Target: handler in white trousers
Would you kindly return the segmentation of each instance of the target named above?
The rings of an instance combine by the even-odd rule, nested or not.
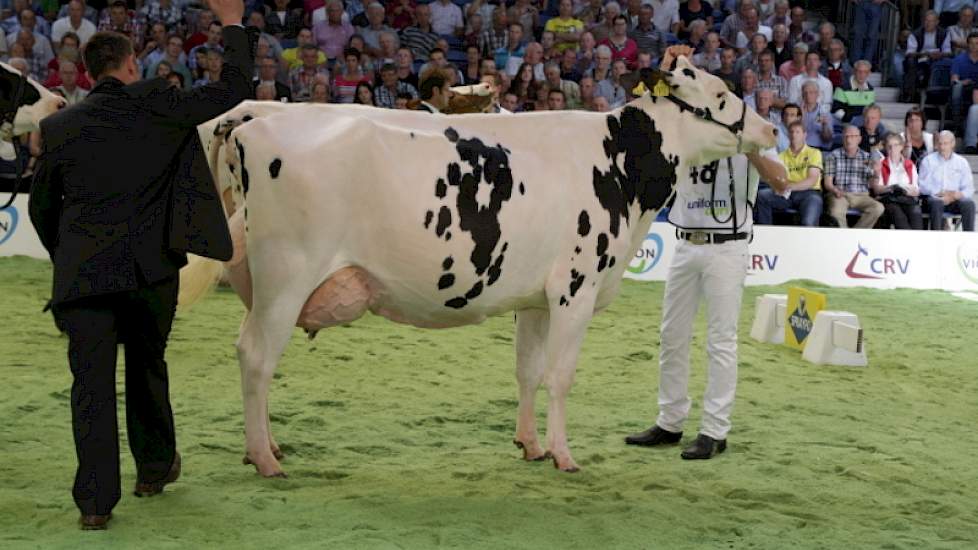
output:
[[[708,459],[725,450],[737,380],[737,328],[748,261],[748,244],[752,229],[752,208],[760,178],[779,192],[785,192],[788,186],[786,170],[773,148],[759,153],[739,154],[704,167],[696,167],[678,183],[674,204],[669,213],[669,220],[676,228],[680,239],[668,272],[664,297],[660,352],[659,414],[655,424],[648,430],[626,437],[627,444],[650,446],[678,443],[692,404],[688,395],[689,353],[693,324],[701,299],[705,299],[707,323],[708,381],[704,397],[702,422],[698,437],[680,453],[683,459]]]

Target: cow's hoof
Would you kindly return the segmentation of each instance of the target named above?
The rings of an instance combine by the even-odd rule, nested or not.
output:
[[[271,468],[263,472],[261,467],[246,455],[242,458],[242,464],[247,465],[254,465],[257,472],[265,478],[287,478],[288,476],[279,468],[277,463]]]
[[[263,474],[263,477],[268,478],[274,478],[287,479],[288,475],[282,471],[266,475]]]
[[[543,452],[538,445],[532,445],[537,448],[534,450],[530,449],[522,442],[518,440],[514,440],[513,442],[515,446],[523,451],[523,459],[526,461],[542,461],[551,458],[551,454],[548,452]]]
[[[553,460],[554,467],[559,470],[568,473],[576,473],[580,471],[579,467],[573,460],[568,458],[562,465],[561,461],[554,455]],[[548,451],[547,456],[551,455]]]
[[[284,454],[280,449],[276,447],[277,448],[272,448],[272,452],[274,457],[278,460],[282,460],[285,456]]]

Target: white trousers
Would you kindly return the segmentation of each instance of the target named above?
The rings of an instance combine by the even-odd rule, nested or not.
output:
[[[730,417],[734,402],[737,377],[737,329],[748,262],[747,240],[729,241],[725,243],[698,245],[680,239],[668,273],[664,296],[660,351],[659,415],[656,423],[662,428],[672,432],[681,432],[692,403],[688,395],[689,367],[689,351],[694,320],[702,297],[706,302],[708,370],[700,432],[718,440],[725,439],[730,427]]]

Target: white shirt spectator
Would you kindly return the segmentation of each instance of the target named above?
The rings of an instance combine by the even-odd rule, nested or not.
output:
[[[510,56],[507,61],[505,68],[505,73],[511,77],[515,77],[520,67],[523,63],[524,58],[520,57]],[[542,81],[545,80],[544,65],[542,62],[534,65],[534,80]]]
[[[965,199],[974,197],[974,183],[969,163],[960,155],[952,153],[949,159],[944,159],[940,152],[929,153],[920,163],[919,174],[919,185],[922,194],[932,196],[945,191],[954,191],[961,192]]]
[[[764,25],[759,25],[759,27],[755,33],[751,33],[751,36],[747,36],[743,31],[738,32],[735,45],[739,49],[746,49],[749,45],[753,34],[759,33],[764,35],[769,43],[773,40],[773,31],[771,27]]]
[[[642,3],[653,6],[653,24],[657,30],[667,33],[672,33],[672,25],[679,22],[679,5],[678,0],[647,0]],[[622,2],[623,6],[626,3]]]
[[[65,17],[56,20],[52,26],[52,42],[59,43],[66,32],[72,32],[78,35],[80,40],[80,46],[84,46],[97,30],[96,26],[89,20],[82,18],[79,27],[76,28],[71,25],[70,17]]]
[[[34,32],[34,38],[33,55],[43,60],[45,64],[55,57],[49,40],[44,35]],[[6,36],[7,52],[15,42],[19,31]]]
[[[68,106],[75,105],[84,99],[88,95],[88,91],[76,86],[74,92],[69,92],[62,86],[58,86],[52,89],[59,91],[66,98]]]
[[[456,28],[464,26],[461,8],[455,4],[450,0],[446,1],[436,1],[429,4],[431,11],[431,27],[434,32],[441,35],[454,35]]]
[[[946,54],[951,54],[950,43],[946,38],[941,46],[936,44],[936,31],[931,33],[924,33],[923,38],[923,45],[919,45],[917,41],[916,37],[913,33],[908,37],[906,54],[918,53],[918,47],[920,53],[929,53],[939,51]]]
[[[832,82],[820,74],[815,78],[809,77],[807,74],[803,73],[792,78],[788,85],[788,101],[800,105],[802,104],[802,87],[805,82],[809,80],[813,80],[817,83],[819,90],[819,103],[827,112],[831,107],[834,92]]]

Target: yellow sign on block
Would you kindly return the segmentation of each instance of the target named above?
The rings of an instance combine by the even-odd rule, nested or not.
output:
[[[826,307],[826,295],[796,287],[789,287],[786,311],[785,330],[785,344],[796,349],[803,350],[809,334],[812,329],[817,313]]]

